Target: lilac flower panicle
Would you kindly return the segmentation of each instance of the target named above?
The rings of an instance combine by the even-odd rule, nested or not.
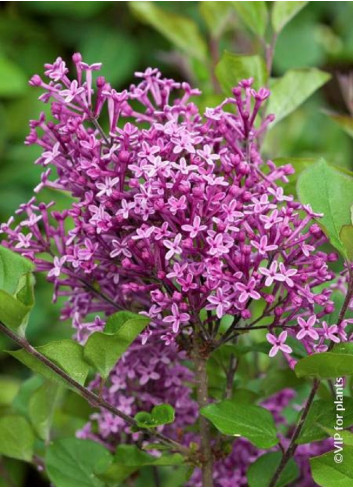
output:
[[[267,116],[255,126],[256,117],[269,96],[268,89],[253,90],[251,79],[242,81],[222,103],[201,113],[193,100],[200,92],[189,85],[164,78],[156,68],[137,73],[138,83],[119,93],[101,76],[95,77],[101,65],[84,63],[80,54],[72,56],[77,76],[69,79],[69,70],[61,58],[45,66],[46,82],[38,74],[32,77],[30,84],[43,90],[40,101],[51,105],[51,116],[40,115],[38,121],[31,121],[26,144],[40,145],[42,153],[35,163],[43,167],[41,181],[35,189],[36,194],[44,187],[66,192],[72,199],[64,211],[54,211],[51,204],[38,203],[34,197],[15,212],[21,223],[12,219],[1,227],[6,236],[5,244],[32,260],[54,285],[54,300],[59,296],[66,298],[61,319],[71,319],[79,342],[84,342],[91,333],[104,329],[105,318],[118,310],[129,310],[150,316],[150,324],[117,364],[104,391],[105,398],[128,414],[134,415],[140,407],[135,400],[139,398],[144,409],[164,401],[176,406],[176,423],[163,430],[182,430],[181,438],[185,442],[194,436],[185,429],[196,420],[197,412],[188,383],[194,379],[191,371],[183,365],[185,354],[182,346],[192,333],[193,324],[203,310],[208,312],[208,321],[217,322],[227,313],[246,326],[256,322],[250,303],[263,304],[263,315],[274,318],[267,335],[271,356],[281,353],[292,368],[296,360],[287,339],[300,340],[308,354],[326,349],[330,341],[346,341],[345,325],[329,325],[321,319],[332,310],[331,288],[326,285],[335,277],[327,265],[337,257],[320,249],[327,239],[313,219],[319,216],[284,193],[282,185],[294,171],[290,164],[278,167],[271,161],[262,159],[257,144],[274,115]],[[80,435],[96,437],[108,444],[135,437],[122,420],[101,409]],[[236,460],[253,460],[260,454],[245,440],[236,441],[230,458],[216,463],[215,478],[219,485],[246,485],[245,473],[230,472]]]

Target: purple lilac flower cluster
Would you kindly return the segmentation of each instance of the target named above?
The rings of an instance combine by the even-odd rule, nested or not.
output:
[[[86,65],[79,54],[72,56],[78,76],[72,82],[68,77],[68,69],[61,58],[45,66],[48,83],[35,74],[30,83],[45,90],[40,100],[51,103],[52,121],[42,114],[38,121],[32,121],[27,144],[39,144],[44,151],[36,163],[45,167],[37,192],[44,186],[67,192],[73,197],[72,206],[63,212],[50,211],[50,206],[32,200],[18,209],[26,217],[12,230],[8,224],[2,227],[8,235],[8,244],[33,260],[55,285],[56,294],[69,296],[62,317],[73,317],[79,338],[81,329],[95,328],[95,323],[81,323],[89,313],[110,313],[117,309],[141,310],[153,320],[143,339],[158,330],[161,338],[168,346],[179,334],[188,335],[203,309],[210,313],[201,334],[228,313],[244,323],[252,318],[250,303],[261,300],[265,303],[263,316],[272,315],[273,321],[267,339],[272,344],[271,357],[281,350],[292,366],[291,349],[286,343],[287,332],[302,342],[309,353],[324,350],[329,339],[345,339],[344,326],[320,325],[320,317],[333,310],[329,287],[318,292],[318,286],[334,278],[326,264],[337,256],[316,250],[326,240],[318,225],[312,222],[313,212],[286,195],[276,181],[286,182],[293,170],[290,165],[276,167],[272,161],[262,161],[256,143],[274,116],[268,116],[255,128],[255,120],[269,93],[267,89],[253,90],[251,79],[242,81],[233,91],[233,95],[216,108],[208,108],[202,116],[191,98],[200,93],[186,84],[163,78],[157,69],[150,69],[135,75],[143,81],[118,94],[102,76],[98,76],[93,90],[92,73],[100,68],[100,64]],[[108,117],[106,133],[98,122],[106,108]],[[289,326],[278,338],[272,328]],[[99,294],[94,285],[99,284]]]
[[[336,260],[336,255],[317,250],[326,241],[311,209],[296,202],[276,182],[285,183],[293,170],[289,164],[278,168],[272,161],[263,161],[257,145],[273,116],[268,116],[255,126],[256,117],[270,93],[266,89],[254,90],[252,79],[242,81],[222,104],[201,114],[192,99],[200,93],[186,84],[163,78],[157,69],[135,74],[141,81],[118,94],[101,75],[93,82],[93,72],[100,70],[100,64],[86,65],[79,54],[74,54],[76,80],[69,80],[67,66],[61,58],[45,66],[48,83],[35,74],[30,84],[45,89],[39,100],[51,103],[52,117],[32,121],[27,143],[40,145],[44,151],[36,163],[45,167],[36,194],[44,187],[65,192],[72,200],[65,211],[53,211],[53,203],[47,204],[32,199],[17,210],[22,220],[18,225],[13,218],[1,228],[7,235],[6,244],[34,261],[38,271],[46,272],[55,289],[54,298],[61,296],[68,298],[61,314],[64,320],[71,317],[78,341],[84,342],[91,332],[104,328],[105,317],[119,310],[138,311],[151,317],[151,324],[117,364],[104,391],[104,397],[129,415],[164,401],[176,406],[177,416],[173,430],[185,429],[194,422],[197,411],[186,384],[193,380],[191,371],[182,365],[184,354],[182,350],[197,322],[204,340],[208,342],[224,314],[233,315],[235,324],[249,328],[268,315],[273,318],[267,338],[271,346],[271,357],[281,351],[292,367],[295,361],[286,342],[289,335],[302,342],[308,353],[325,350],[329,341],[344,341],[346,324],[328,325],[321,319],[333,310],[330,294],[332,289],[322,285],[334,278],[326,263]],[[237,440],[229,458],[216,463],[216,479],[221,486],[244,486],[246,463],[260,455],[246,440]],[[95,436],[107,443],[132,436],[124,423],[102,410],[83,431],[81,436]],[[264,304],[260,318],[254,318],[249,304],[258,300]],[[202,310],[208,311],[207,319],[200,321]],[[144,404],[138,407],[136,398]]]

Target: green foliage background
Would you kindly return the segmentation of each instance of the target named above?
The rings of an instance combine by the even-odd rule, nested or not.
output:
[[[212,5],[221,2],[142,2],[137,3],[96,1],[88,2],[2,2],[0,12],[0,219],[5,222],[19,204],[29,199],[42,169],[32,164],[39,153],[37,148],[24,146],[23,142],[28,132],[28,120],[36,118],[43,107],[37,99],[39,92],[28,86],[27,81],[34,73],[42,73],[44,64],[60,56],[69,61],[74,51],[80,51],[87,62],[104,62],[103,73],[118,91],[133,81],[133,71],[157,65],[167,77],[186,79],[204,91],[200,103],[205,106],[218,102],[220,96],[214,93],[214,69],[224,50],[238,54],[258,54],[262,49],[259,38],[247,28],[234,5],[240,2],[223,2],[223,8],[227,10],[226,23],[217,17],[218,7],[212,16]],[[274,58],[272,75],[277,77],[294,68],[317,67],[332,74],[331,81],[273,129],[266,138],[264,151],[271,159],[279,157],[323,158],[335,165],[353,170],[352,151],[353,124],[336,76],[341,73],[347,74],[353,69],[353,2],[310,2],[279,34]],[[71,335],[70,326],[58,322],[59,306],[51,304],[51,288],[39,277],[36,295],[36,305],[30,320],[29,339],[38,346],[53,339]],[[0,414],[5,412],[18,390],[20,374],[24,377],[30,375],[5,353],[0,353]],[[37,475],[24,465],[11,460],[10,470],[16,484],[35,485]],[[58,423],[71,436],[82,421],[68,422],[63,412]],[[67,410],[87,414],[87,409],[76,403],[67,403]],[[347,118],[329,118],[328,113],[346,114]],[[0,336],[0,351],[6,350],[6,340]],[[0,473],[0,484],[7,484]],[[52,199],[55,195],[46,194],[45,198]]]

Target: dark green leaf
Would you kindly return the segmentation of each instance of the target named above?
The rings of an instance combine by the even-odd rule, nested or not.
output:
[[[231,436],[241,436],[246,438],[257,447],[266,449],[275,446],[278,442],[275,424],[271,414],[264,408],[247,404],[238,404],[235,400],[231,401],[227,400],[216,404],[211,404],[201,409],[202,415],[211,421],[216,427],[220,431],[224,434]]]
[[[231,2],[234,8],[242,20],[246,25],[249,28],[256,34],[261,37],[263,37],[265,33],[268,19],[268,14],[267,9],[266,2],[262,1],[234,1],[236,2]]]
[[[136,338],[151,320],[148,317],[136,314],[123,312],[118,312],[108,318],[107,324],[104,332],[95,332],[89,337],[84,347],[84,358],[91,365],[96,368],[102,377],[106,379],[118,360]]]
[[[303,204],[310,204],[314,211],[325,215],[317,221],[323,227],[325,232],[333,245],[345,256],[348,255],[340,236],[342,226],[351,224],[351,208],[353,201],[353,177],[348,171],[328,165],[323,159],[316,163],[304,171],[299,177],[297,187],[298,194],[300,199]]]
[[[330,75],[315,68],[307,69],[295,69],[287,71],[284,76],[274,81],[271,87],[271,94],[267,110],[268,114],[275,114],[276,118],[270,127],[272,127],[296,109],[317,90],[330,79]]]
[[[97,487],[102,486],[102,482],[97,475],[104,472],[112,462],[112,457],[108,450],[100,444],[90,440],[85,440],[74,438],[61,439],[50,444],[47,450],[45,461],[45,465],[50,479],[52,483],[59,487]]]
[[[259,457],[255,462],[251,464],[247,472],[248,485],[251,487],[268,487],[272,478],[278,467],[282,458],[282,452],[273,452],[271,453],[267,453]],[[275,487],[283,487],[287,486],[298,478],[300,473],[296,462],[292,458],[285,467]]]
[[[150,413],[143,411],[140,412],[135,415],[135,419],[139,427],[146,428],[151,428],[163,425],[173,423],[175,414],[173,407],[167,404],[161,404],[154,407]]]
[[[158,6],[155,2],[145,1],[137,1],[135,2],[130,2],[130,7],[137,17],[142,21],[152,26],[161,34],[167,38],[170,42],[190,56],[203,60],[207,59],[207,46],[200,34],[197,26],[193,21],[188,18],[166,11]]]
[[[253,77],[254,79],[254,87],[258,88],[265,85],[267,77],[266,68],[265,64],[262,58],[258,55],[250,56],[236,55],[229,52],[225,51],[220,61],[217,65],[215,70],[217,78],[224,92],[228,95],[230,95],[232,88],[236,86],[241,80]]]
[[[27,420],[24,417],[16,415],[11,415],[7,416],[0,417],[0,454],[4,455],[8,457],[30,462],[32,460],[34,440],[34,435],[31,427]]]
[[[47,357],[74,379],[83,386],[89,371],[89,366],[84,359],[83,354],[83,347],[76,342],[70,339],[54,341],[43,346],[37,348],[37,350]],[[8,352],[28,367],[41,375],[51,381],[59,382],[67,387],[71,387],[68,383],[46,365],[25,350],[24,349]]]
[[[273,3],[272,11],[271,15],[272,25],[275,32],[279,33],[288,22],[309,2],[305,1],[278,1]]]
[[[323,353],[316,353],[300,360],[298,362],[295,367],[295,372],[298,377],[302,377],[307,376],[321,378],[335,378],[353,374],[353,354],[338,353],[330,352],[325,352]]]
[[[353,483],[353,447],[345,446],[342,452],[338,453],[343,456],[341,463],[335,461],[335,451],[328,452],[320,456],[316,457],[310,459],[311,470],[314,481],[320,486],[325,487],[352,487]]]

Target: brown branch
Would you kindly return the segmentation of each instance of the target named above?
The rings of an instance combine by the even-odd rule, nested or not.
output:
[[[320,380],[316,380],[313,382],[313,386],[301,415],[299,421],[291,438],[289,446],[283,454],[281,461],[268,487],[274,487],[278,481],[280,476],[287,464],[294,454],[296,450],[297,446],[296,442],[300,434],[311,407],[320,384]]]

